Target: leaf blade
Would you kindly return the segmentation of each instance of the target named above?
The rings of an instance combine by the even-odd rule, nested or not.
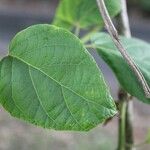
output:
[[[74,1],[66,0],[61,0],[56,12],[56,15],[54,19],[54,24],[58,26],[63,27],[70,30],[74,27],[79,26],[77,27],[85,29],[88,28],[93,27],[93,26],[102,28],[104,25],[102,17],[101,17],[97,6],[96,1],[90,0],[72,0]],[[114,0],[105,0],[106,5],[109,12],[112,17],[116,16],[119,12],[121,7],[120,6],[120,0],[112,1]]]
[[[132,71],[119,52],[116,48],[114,44],[108,34],[103,33],[99,33],[94,36],[92,40],[94,45],[95,45],[99,54],[110,67],[112,69],[116,76],[122,87],[133,96],[137,97],[140,100],[144,102],[149,104],[150,102],[150,100],[146,98],[143,90],[138,80]],[[149,44],[141,40],[133,38],[129,38],[121,37],[121,40],[125,48],[129,54],[133,59],[136,63],[143,74],[148,84],[150,84],[149,73],[149,63],[148,61],[150,56],[149,52],[150,46]]]
[[[116,108],[109,93],[101,73],[92,57],[91,57],[78,38],[77,38],[69,32],[63,29],[48,25],[35,25],[19,33],[11,42],[9,55],[6,59],[8,60],[13,59],[12,67],[10,67],[12,70],[11,84],[12,85],[13,97],[15,101],[15,105],[22,111],[25,116],[21,117],[28,122],[34,123],[45,128],[51,128],[57,130],[64,130],[87,131],[91,129],[108,118],[116,114]],[[8,100],[6,93],[0,95],[1,104],[2,103]],[[3,83],[0,79],[0,91],[9,83]],[[1,74],[7,74],[1,67]],[[11,111],[6,107],[3,105],[6,110]]]

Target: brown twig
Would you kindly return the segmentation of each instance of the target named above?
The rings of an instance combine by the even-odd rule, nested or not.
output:
[[[136,76],[144,91],[146,97],[149,98],[150,98],[150,90],[149,86],[146,81],[142,73],[131,57],[129,55],[126,50],[123,46],[121,42],[120,43],[119,35],[111,19],[106,7],[104,0],[97,0],[97,2],[99,9],[104,21],[106,28],[108,31],[115,45],[122,55],[132,70]]]

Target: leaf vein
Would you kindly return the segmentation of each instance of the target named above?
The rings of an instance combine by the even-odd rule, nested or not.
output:
[[[82,127],[80,123],[78,121],[74,116],[71,111],[65,98],[64,91],[63,93],[63,88],[61,86],[62,95],[66,106],[72,117],[75,121],[81,128],[82,130]]]
[[[87,102],[92,103],[99,106],[109,110],[111,110],[111,108],[108,108],[98,103],[91,100],[87,99],[75,91],[68,87],[64,85],[63,85],[59,82],[50,76],[46,73],[35,66],[32,65],[27,62],[16,56],[8,55],[10,56],[17,59],[18,60],[22,62],[35,69],[39,71],[49,78],[55,82],[59,85],[67,89],[72,92],[76,95],[78,96]]]
[[[42,108],[48,117],[57,125],[54,119],[50,117],[46,110],[45,109],[39,96],[35,85],[34,82],[33,77],[32,79],[32,74],[30,69],[30,65],[28,68],[29,68],[29,73],[31,80],[31,82],[33,86],[35,92],[37,96],[37,98]]]

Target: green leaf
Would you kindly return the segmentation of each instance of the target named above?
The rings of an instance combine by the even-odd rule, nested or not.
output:
[[[4,108],[14,116],[25,120],[29,122],[46,128],[50,128],[58,130],[73,130],[88,131],[106,119],[116,114],[116,109],[103,78],[102,74],[98,68],[95,62],[78,38],[71,33],[61,28],[48,25],[37,25],[30,27],[16,35],[16,36],[12,41],[10,45],[9,56],[3,59],[0,64],[0,101]]]
[[[100,15],[97,5],[96,0],[61,0],[56,12],[56,17],[55,15],[54,23],[55,25],[69,29],[72,29],[72,27],[76,27],[77,26],[81,28],[87,28],[95,26],[102,28],[104,25],[102,17]],[[113,17],[119,13],[120,9],[120,0],[105,0],[106,4],[106,5],[111,16]]]
[[[133,96],[137,97],[140,100],[146,103],[150,104],[150,99],[147,99],[142,88],[133,72],[132,72],[130,68],[114,45],[109,35],[104,33],[97,33],[92,39],[93,43],[96,47],[99,54],[103,59],[110,67],[114,72],[120,83],[123,88]],[[149,85],[150,85],[150,62],[149,64],[150,56],[150,45],[147,43],[141,40],[133,38],[129,38],[121,37],[121,40],[124,46],[129,54],[133,59],[140,69]]]

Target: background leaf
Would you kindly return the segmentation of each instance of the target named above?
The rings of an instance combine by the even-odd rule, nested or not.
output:
[[[48,25],[35,25],[17,34],[10,44],[9,56],[3,59],[0,64],[0,101],[4,108],[17,118],[21,118],[34,124],[47,128],[52,128],[58,130],[77,130],[86,131],[91,129],[106,119],[115,115],[116,113],[116,109],[103,78],[102,74],[93,59],[84,47],[78,38],[69,32],[63,29]]]
[[[120,83],[123,88],[133,96],[134,96],[146,103],[150,104],[150,99],[145,98],[145,95],[143,90],[137,79],[134,74],[131,70],[128,65],[123,58],[120,53],[116,48],[113,43],[109,35],[104,33],[97,33],[92,39],[93,44],[95,45],[99,54],[103,59],[111,68],[114,72]],[[127,50],[130,55],[139,67],[139,68],[142,72],[145,78],[150,86],[150,45],[147,43],[141,40],[133,38],[129,38],[121,37],[122,42],[124,46]]]
[[[88,28],[94,26],[102,27],[104,26],[102,18],[100,15],[96,2],[96,0],[61,0],[57,10],[56,15],[54,20],[54,24],[61,27],[66,27],[64,28],[70,29],[77,26],[81,28]],[[109,12],[112,17],[118,14],[120,10],[120,0],[105,0],[106,4],[107,7]]]

